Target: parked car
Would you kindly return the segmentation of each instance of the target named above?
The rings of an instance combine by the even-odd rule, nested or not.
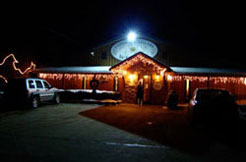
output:
[[[10,79],[8,82],[5,92],[3,96],[3,100],[5,104],[13,104],[15,105],[20,103],[24,104],[28,104],[30,106],[34,108],[36,108],[43,102],[51,101],[55,103],[60,103],[60,98],[58,93],[58,89],[57,89],[53,87],[46,81],[42,79],[34,78],[26,78],[24,79]]]
[[[191,116],[191,122],[193,125],[206,126],[214,126],[225,127],[229,128],[233,127],[238,120],[239,116],[238,110],[238,106],[235,101],[234,97],[226,90],[220,89],[196,89],[189,103],[189,108]]]

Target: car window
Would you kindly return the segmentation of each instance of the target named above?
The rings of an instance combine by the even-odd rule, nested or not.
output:
[[[28,84],[30,89],[36,88],[35,87],[33,80],[28,80]]]
[[[42,81],[37,80],[35,81],[36,83],[37,88],[43,88],[43,86],[41,82]]]
[[[44,85],[45,88],[50,89],[51,86],[45,81],[43,81]]]

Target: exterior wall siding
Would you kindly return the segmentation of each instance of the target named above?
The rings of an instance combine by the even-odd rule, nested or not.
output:
[[[225,89],[231,92],[231,93],[235,98],[237,100],[245,100],[246,98],[246,85],[243,83],[232,82],[228,82],[222,83],[224,82],[215,83],[215,79],[217,79],[221,77],[219,76],[212,76],[214,77],[210,77],[209,81],[197,81],[199,80],[190,81],[190,95],[188,99],[188,101],[185,97],[186,89],[185,84],[185,80],[183,79],[178,81],[172,80],[174,81],[169,82],[169,87],[168,91],[173,90],[178,94],[179,103],[183,103],[188,102],[193,93],[196,88],[212,88]],[[239,77],[234,77],[237,78],[239,81],[240,77]],[[208,77],[206,76],[200,76],[201,77]],[[230,78],[232,76],[229,76],[227,77]],[[222,77],[226,77],[228,76],[225,76]],[[196,76],[196,77],[200,77],[198,76]]]

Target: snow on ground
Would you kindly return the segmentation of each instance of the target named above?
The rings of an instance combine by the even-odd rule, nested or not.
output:
[[[69,92],[76,93],[81,92],[92,93],[92,89],[59,89],[60,92]],[[118,92],[113,91],[100,90],[96,90],[96,93],[101,94],[101,93],[114,94]]]

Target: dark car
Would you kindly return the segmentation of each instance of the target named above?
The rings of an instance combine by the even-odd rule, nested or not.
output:
[[[194,92],[192,99],[190,101],[189,105],[189,109],[191,113],[191,121],[193,125],[206,126],[215,127],[213,126],[220,127],[229,128],[235,126],[236,122],[237,122],[239,117],[238,110],[238,106],[235,101],[234,97],[226,90],[220,89],[196,89]]]
[[[57,89],[53,87],[46,81],[42,79],[34,78],[26,78],[24,79],[11,79],[9,80],[5,91],[3,96],[3,100],[4,104],[11,105],[16,105],[23,104],[36,108],[43,102],[51,101],[55,103],[60,103],[60,98],[58,93],[58,89]]]

